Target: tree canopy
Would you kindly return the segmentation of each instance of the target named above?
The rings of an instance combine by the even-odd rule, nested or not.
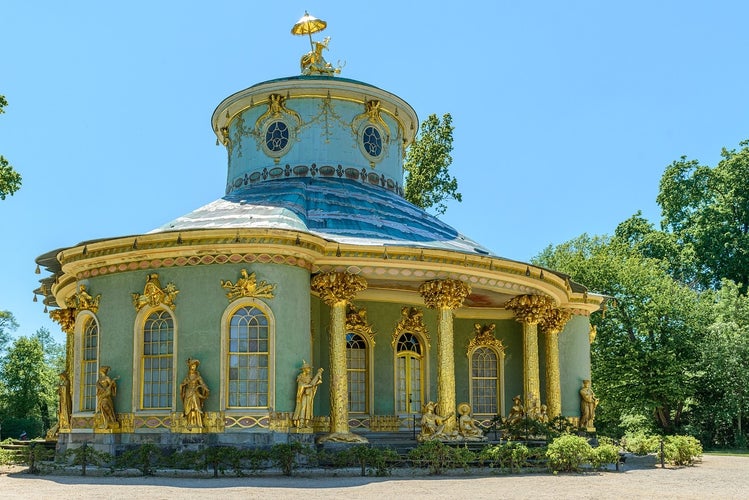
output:
[[[12,195],[21,187],[21,177],[19,173],[15,171],[8,161],[4,156],[0,155],[0,200],[4,200],[8,195]],[[8,103],[4,96],[0,94],[0,114],[5,113],[4,108]]]
[[[441,120],[436,114],[430,115],[422,124],[417,138],[407,151],[404,167],[407,175],[405,185],[405,199],[423,209],[434,208],[438,214],[444,214],[447,208],[445,201],[450,198],[462,202],[462,197],[458,190],[457,180],[450,174],[448,169],[452,161],[451,152],[453,148],[453,134],[452,118],[449,113],[444,115]]]

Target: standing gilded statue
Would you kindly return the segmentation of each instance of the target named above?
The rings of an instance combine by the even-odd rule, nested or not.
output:
[[[309,428],[313,417],[313,412],[314,398],[318,387],[322,382],[322,376],[323,368],[319,368],[314,376],[311,375],[312,367],[304,361],[301,372],[297,377],[296,407],[292,417],[292,422],[295,427],[300,428]]]
[[[118,422],[115,411],[114,400],[117,390],[117,386],[116,379],[112,379],[109,375],[110,366],[101,366],[96,384],[96,394],[97,398],[96,409],[96,417],[101,421],[101,427],[106,428],[115,427]]]
[[[180,384],[180,394],[183,405],[183,414],[185,418],[187,428],[204,428],[203,417],[204,413],[203,409],[204,403],[210,392],[200,373],[197,368],[201,362],[196,359],[188,358],[187,362],[188,368],[188,372],[186,376]]]
[[[579,422],[580,427],[588,429],[594,429],[595,411],[599,401],[595,395],[591,387],[591,380],[584,380],[582,388],[580,389],[581,403],[581,416]]]
[[[70,418],[72,411],[70,384],[69,378],[67,372],[64,371],[59,374],[58,393],[59,398],[58,415],[58,427],[61,429],[66,429],[70,428]]]

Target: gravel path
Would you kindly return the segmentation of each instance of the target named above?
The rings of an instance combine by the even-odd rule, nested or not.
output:
[[[27,499],[83,499],[92,500],[115,499],[176,499],[189,498],[207,500],[215,498],[228,499],[293,499],[304,500],[346,498],[388,500],[398,494],[403,500],[420,499],[548,499],[570,498],[579,499],[648,498],[671,499],[749,499],[749,457],[707,455],[697,466],[679,468],[669,467],[662,469],[651,461],[629,460],[620,472],[573,474],[557,474],[494,475],[483,470],[470,473],[431,477],[415,471],[399,470],[394,477],[386,478],[357,477],[351,473],[331,478],[329,470],[325,475],[302,471],[292,478],[272,475],[245,478],[103,477],[60,475],[33,476],[23,473],[21,468],[0,470],[0,498]]]

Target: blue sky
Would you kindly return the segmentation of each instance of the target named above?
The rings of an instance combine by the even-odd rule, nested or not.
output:
[[[40,254],[91,239],[143,233],[222,196],[226,178],[226,154],[211,131],[210,115],[221,100],[237,91],[266,80],[299,74],[299,57],[309,49],[309,39],[291,35],[290,28],[306,11],[328,22],[328,29],[314,38],[331,37],[328,62],[346,62],[341,76],[379,86],[407,100],[423,120],[430,114],[452,113],[455,128],[452,173],[457,177],[464,202],[451,204],[443,220],[503,257],[526,262],[549,244],[559,244],[583,233],[606,234],[638,210],[656,224],[661,217],[655,200],[664,168],[683,154],[714,166],[722,147],[736,148],[749,134],[749,29],[749,2],[737,1],[537,1],[411,2],[384,0],[370,3],[331,1],[133,1],[125,2],[77,1],[10,1],[2,5],[0,91],[10,103],[0,121],[0,151],[23,176],[23,189],[0,203],[0,309],[14,312],[24,335],[44,325],[63,338],[31,293],[38,284],[34,260]]]

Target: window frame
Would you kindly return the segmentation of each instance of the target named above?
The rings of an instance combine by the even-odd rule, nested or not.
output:
[[[91,311],[85,310],[80,312],[76,318],[74,334],[75,344],[75,349],[73,357],[73,389],[72,400],[73,416],[78,415],[94,415],[96,407],[95,385],[100,363],[101,329],[98,319]],[[85,396],[85,345],[87,326],[92,323],[96,325],[96,355],[93,361],[94,388],[93,407],[90,409],[84,408]]]
[[[471,347],[467,353],[468,359],[469,400],[474,415],[484,417],[492,417],[496,415],[505,415],[505,371],[504,367],[505,359],[505,354],[504,349],[485,343],[479,343]],[[477,412],[474,400],[474,384],[473,367],[474,355],[481,349],[487,349],[491,351],[495,354],[497,362],[497,377],[496,382],[497,400],[497,413],[489,413]]]
[[[154,307],[144,307],[138,313],[135,320],[133,340],[134,344],[133,354],[133,378],[132,405],[133,413],[150,414],[167,414],[176,411],[177,390],[176,392],[177,372],[176,356],[178,352],[178,336],[179,328],[177,318],[172,309],[161,304]],[[170,317],[172,321],[171,387],[171,395],[169,407],[148,408],[143,406],[144,394],[143,386],[144,382],[144,344],[145,326],[151,315],[158,312],[166,312]]]

